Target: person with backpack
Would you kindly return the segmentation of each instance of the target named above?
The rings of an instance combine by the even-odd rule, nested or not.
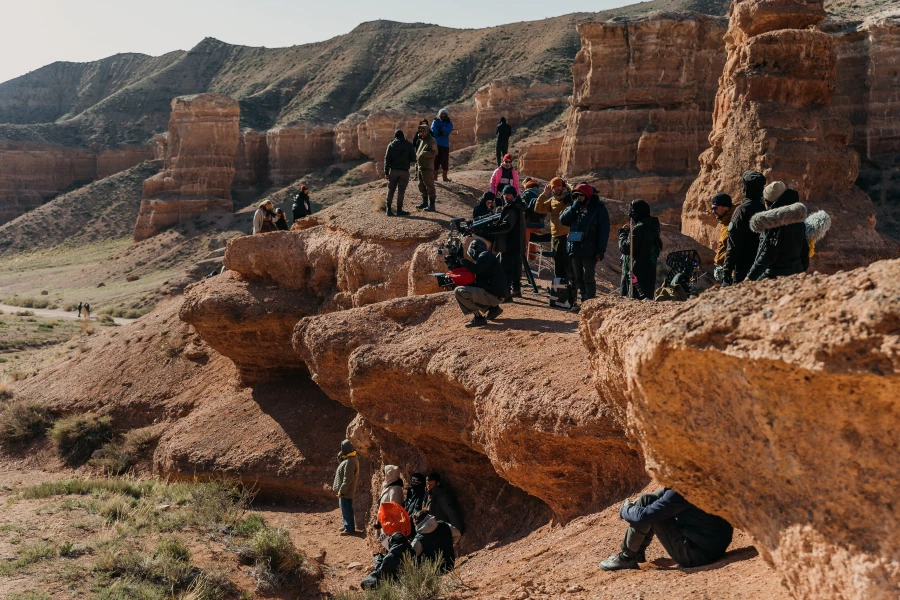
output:
[[[393,502],[402,506],[404,502],[404,483],[402,479],[399,467],[394,465],[387,465],[383,468],[384,482],[378,502],[378,506],[385,502]]]
[[[436,174],[439,168],[442,169],[443,179],[444,183],[450,181],[448,178],[450,145],[450,135],[453,131],[453,124],[449,117],[449,113],[446,108],[442,108],[438,113],[437,117],[432,123],[431,128],[431,132],[435,139],[437,144],[437,154],[434,159],[434,170]]]
[[[724,285],[741,282],[745,279],[756,258],[759,242],[759,235],[751,230],[750,222],[755,214],[765,209],[762,199],[763,191],[766,185],[766,179],[761,173],[751,170],[743,172],[742,179],[744,200],[735,210],[728,227],[726,253],[724,264]]]
[[[508,186],[512,186],[518,195],[519,185],[519,178],[517,169],[513,165],[513,159],[510,154],[506,154],[503,158],[502,164],[492,173],[490,184],[490,191],[496,196],[503,193],[504,189]]]
[[[388,193],[386,203],[386,216],[393,216],[392,203],[395,191],[397,192],[397,215],[402,217],[410,214],[402,209],[405,193],[410,177],[409,171],[411,163],[416,163],[416,153],[412,143],[407,141],[402,130],[396,130],[394,138],[387,147],[384,159],[384,171],[385,177],[388,181]]]
[[[494,211],[494,202],[495,198],[494,194],[490,192],[486,192],[482,196],[478,203],[473,210],[473,220],[477,220],[492,215]]]
[[[341,444],[341,451],[338,457],[339,465],[334,476],[333,489],[339,500],[339,505],[342,514],[343,526],[341,530],[341,535],[356,535],[356,530],[353,503],[353,498],[356,494],[359,474],[359,462],[356,451],[351,442],[345,439]]]
[[[307,185],[301,185],[299,192],[294,197],[292,205],[292,217],[294,222],[307,216],[313,213],[312,209]]]
[[[596,297],[596,264],[604,258],[610,231],[610,219],[605,205],[600,199],[593,187],[586,183],[580,183],[572,192],[573,203],[560,214],[559,223],[570,228],[567,237],[567,252],[571,259],[575,283],[580,293],[582,302]],[[579,312],[580,308],[573,303],[572,312]]]
[[[419,560],[440,560],[440,573],[446,573],[454,569],[456,556],[454,547],[460,536],[460,532],[451,525],[434,517],[428,510],[422,510],[415,515],[416,533],[411,545],[415,554]]]
[[[756,259],[747,274],[747,279],[754,281],[797,274],[805,272],[809,266],[809,246],[805,221],[807,217],[807,209],[799,200],[799,195],[795,190],[788,188],[783,182],[775,181],[764,188],[764,199],[767,209],[757,213],[750,219],[750,230],[760,235]]]
[[[426,480],[426,486],[428,490],[428,498],[425,509],[438,520],[449,524],[456,528],[461,534],[465,533],[462,519],[456,508],[456,504],[452,494],[442,483],[441,477],[439,473],[434,472],[429,474]]]
[[[649,204],[642,200],[635,200],[631,202],[629,211],[630,225],[623,226],[618,232],[618,243],[622,258],[621,296],[629,297],[629,287],[632,287],[633,299],[653,299],[655,290],[657,262],[663,246],[660,234],[660,224],[658,218],[652,216]]]
[[[562,212],[571,205],[572,201],[570,189],[560,177],[554,177],[539,196],[535,205],[535,212],[542,214],[550,214],[551,248],[554,258],[554,277],[559,278],[564,278],[574,281],[574,273],[567,249],[567,239],[569,228],[561,223],[559,218]]]
[[[498,166],[500,166],[503,156],[508,152],[509,142],[512,132],[511,126],[508,125],[505,117],[500,117],[498,125],[496,129],[496,161]]]
[[[504,204],[498,221],[485,229],[485,233],[493,239],[493,251],[500,254],[500,262],[507,279],[508,290],[504,297],[504,302],[511,302],[513,297],[522,297],[521,288],[522,258],[526,250],[524,206],[513,186],[507,185],[503,191]]]

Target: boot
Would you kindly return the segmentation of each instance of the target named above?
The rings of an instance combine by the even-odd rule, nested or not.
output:
[[[450,181],[448,177],[448,171],[447,169],[443,169],[442,173],[442,177],[444,182],[448,182]]]
[[[639,569],[637,560],[633,557],[628,557],[623,553],[619,553],[608,558],[600,563],[601,568],[606,571],[613,571],[627,569]]]
[[[435,205],[436,197],[434,196],[430,196],[428,202],[428,206],[423,210],[430,212],[435,212]]]
[[[424,194],[423,194],[422,198],[422,202],[415,208],[422,210],[427,208],[428,206],[428,196]]]

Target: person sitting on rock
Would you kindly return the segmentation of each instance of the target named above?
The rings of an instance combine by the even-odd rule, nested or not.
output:
[[[482,196],[479,202],[473,210],[473,220],[477,220],[489,216],[493,214],[495,195],[490,192],[485,192]]]
[[[763,191],[766,185],[766,179],[760,172],[749,170],[743,173],[742,177],[744,200],[735,210],[728,227],[726,253],[724,264],[724,284],[739,283],[745,279],[756,258],[759,242],[759,235],[750,230],[750,221],[755,214],[765,209],[762,199]]]
[[[638,563],[646,561],[645,551],[655,534],[669,555],[681,566],[687,568],[709,565],[723,557],[732,539],[734,529],[728,522],[720,517],[705,512],[691,504],[682,496],[670,488],[660,488],[651,493],[641,495],[635,503],[627,499],[620,509],[620,517],[629,524],[619,553],[611,556],[599,564],[606,571],[639,568]]]
[[[466,268],[476,275],[473,284],[455,287],[454,293],[460,308],[464,315],[473,315],[472,319],[467,323],[465,327],[478,327],[486,325],[488,320],[496,319],[502,312],[500,305],[507,290],[506,277],[497,257],[488,250],[486,242],[478,237],[471,241],[463,258],[466,262]]]
[[[505,154],[501,165],[493,172],[490,182],[490,190],[495,196],[502,193],[506,186],[511,186],[515,189],[515,194],[518,194],[519,184],[519,178],[517,169],[513,165],[513,157],[509,154]]]
[[[253,222],[253,234],[265,233],[277,230],[274,221],[274,213],[273,211],[274,205],[271,200],[263,200],[258,206],[258,210],[254,213]]]
[[[307,216],[313,213],[312,209],[307,185],[301,185],[300,190],[294,197],[292,207],[292,215],[294,222]]]
[[[433,472],[427,476],[426,484],[429,494],[425,509],[438,520],[449,524],[456,528],[461,534],[465,532],[462,519],[456,508],[455,501],[452,494],[449,489],[442,485],[441,477],[439,473]]]
[[[610,231],[610,221],[607,209],[591,185],[582,182],[572,191],[573,204],[563,210],[559,218],[560,224],[570,228],[567,238],[567,253],[570,257],[575,278],[575,284],[581,295],[582,303],[596,297],[596,264],[604,258]],[[580,309],[573,302],[571,311],[577,313]]]
[[[416,472],[411,475],[407,489],[403,506],[409,515],[415,515],[424,507],[427,497],[427,491],[425,478],[424,474]]]
[[[428,510],[422,510],[415,515],[416,533],[411,545],[415,554],[419,560],[431,560],[440,561],[440,569],[443,574],[453,570],[455,563],[455,552],[454,547],[462,534],[454,527],[446,522],[436,519]]]
[[[384,478],[384,482],[377,506],[385,502],[394,502],[402,506],[404,502],[404,482],[401,476],[400,467],[393,465],[387,465],[383,468]]]
[[[285,231],[289,229],[286,219],[286,214],[279,208],[275,208],[275,218],[274,222],[277,229],[281,231]]]
[[[406,140],[402,130],[396,130],[394,138],[387,147],[384,159],[384,169],[385,177],[388,181],[388,193],[386,203],[386,216],[393,216],[392,207],[393,196],[396,190],[397,196],[397,216],[409,216],[408,212],[403,210],[403,204],[406,190],[410,177],[410,164],[416,162],[416,152],[412,144]]]
[[[659,219],[651,215],[650,205],[643,200],[633,200],[630,205],[629,214],[631,226],[626,225],[618,230],[618,243],[622,258],[621,296],[637,299],[652,299],[655,289],[657,261],[662,248]],[[633,266],[629,263],[633,259]]]
[[[735,210],[732,199],[727,193],[716,193],[711,200],[711,212],[721,226],[714,261],[714,279],[720,283],[724,283],[725,279],[725,260],[727,247],[728,231],[728,227]]]
[[[337,458],[340,462],[335,474],[333,490],[337,495],[342,515],[343,525],[340,535],[355,535],[356,531],[353,498],[356,493],[359,471],[359,463],[356,451],[350,441],[345,439],[341,444],[341,451]]]
[[[507,185],[503,190],[503,206],[500,212],[499,220],[483,231],[493,240],[492,250],[499,254],[501,265],[506,276],[507,290],[503,295],[503,302],[511,302],[513,297],[522,297],[521,287],[522,261],[527,245],[525,236],[526,228],[524,206],[513,186]]]
[[[388,549],[386,554],[374,554],[374,570],[362,580],[360,587],[365,590],[374,589],[383,582],[396,579],[399,568],[406,557],[413,558],[415,554],[410,543],[403,534],[398,532],[391,535],[388,539]]]
[[[807,209],[799,200],[799,195],[795,190],[787,188],[783,182],[775,181],[764,188],[764,199],[767,209],[757,213],[750,219],[750,230],[760,235],[756,258],[746,277],[752,281],[804,273],[809,268],[809,247],[807,239],[805,222],[807,215]]]

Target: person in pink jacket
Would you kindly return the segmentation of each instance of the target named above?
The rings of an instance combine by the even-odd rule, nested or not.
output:
[[[496,169],[492,175],[490,185],[490,190],[496,197],[508,185],[514,186],[518,194],[519,188],[519,178],[517,169],[513,165],[513,160],[511,154],[506,154],[503,158],[502,164]]]

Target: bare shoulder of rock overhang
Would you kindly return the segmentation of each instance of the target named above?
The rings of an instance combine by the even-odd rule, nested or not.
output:
[[[685,493],[689,500],[724,517],[756,538],[762,555],[775,566],[796,598],[893,598],[900,583],[900,540],[894,504],[900,445],[900,260],[877,262],[866,268],[834,275],[803,275],[743,285],[702,296],[643,337],[627,358],[630,391],[629,428],[642,443],[650,474]]]
[[[450,293],[397,299],[359,309],[303,319],[294,332],[294,347],[306,362],[317,383],[331,397],[359,411],[366,419],[416,447],[436,443],[453,443],[487,456],[497,475],[546,502],[562,520],[595,510],[611,499],[635,489],[645,481],[640,458],[629,448],[611,405],[604,399],[598,400],[591,387],[589,363],[577,335],[577,325],[567,313],[521,304],[506,306],[501,322],[477,333],[462,328],[464,320]]]

